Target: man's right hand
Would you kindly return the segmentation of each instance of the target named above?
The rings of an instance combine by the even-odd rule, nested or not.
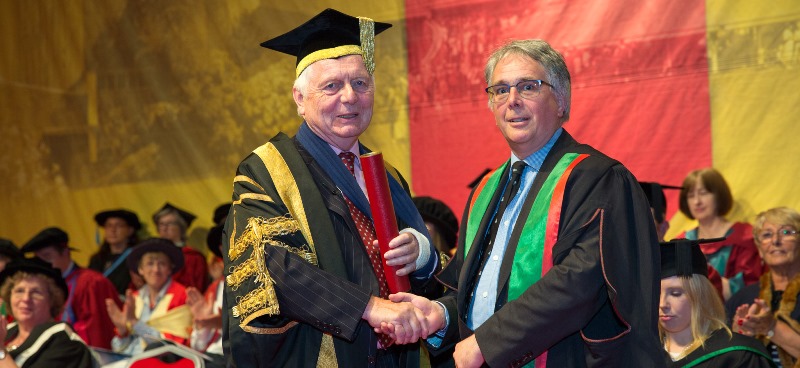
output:
[[[409,342],[414,342],[421,338],[425,338],[439,330],[445,327],[445,315],[446,311],[438,304],[424,297],[408,293],[399,293],[388,296],[390,300],[395,303],[410,303],[420,311],[424,317],[420,322],[426,324],[421,330],[421,334],[413,337]],[[394,337],[397,332],[397,328],[391,323],[381,323],[381,332]]]
[[[422,336],[426,336],[429,334],[425,314],[411,303],[407,302],[394,302],[376,297],[372,295],[362,316],[374,329],[377,334],[382,332],[382,325],[389,325],[393,326],[393,333],[390,334],[396,344],[405,344],[415,342]]]

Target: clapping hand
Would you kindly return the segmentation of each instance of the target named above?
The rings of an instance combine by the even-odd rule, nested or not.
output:
[[[734,331],[750,336],[759,335],[766,335],[769,330],[774,327],[775,321],[771,309],[763,299],[755,299],[753,304],[747,305],[742,305],[737,308],[733,320],[734,326]]]

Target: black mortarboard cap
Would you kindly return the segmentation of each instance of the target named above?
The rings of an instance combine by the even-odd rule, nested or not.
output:
[[[452,210],[443,202],[437,199],[427,196],[412,197],[413,202],[423,219],[436,225],[439,230],[443,235],[447,243],[450,248],[455,248],[456,244],[458,229],[458,222]]]
[[[664,193],[664,189],[682,189],[678,186],[664,185],[653,182],[639,182],[639,183],[647,198],[650,205],[653,209],[654,216],[657,222],[660,223],[664,221],[664,213],[666,213],[667,207],[666,198]]]
[[[214,210],[213,219],[212,219],[214,224],[221,224],[222,221],[227,217],[229,212],[232,205],[232,203],[227,203],[220,205]]]
[[[156,216],[161,212],[165,210],[173,210],[186,222],[187,228],[190,227],[196,216],[193,214],[175,206],[167,202],[153,215],[153,221],[157,226],[157,220]]]
[[[20,250],[23,253],[34,252],[50,246],[55,246],[59,248],[69,248],[71,251],[76,249],[68,247],[69,238],[67,233],[58,227],[50,227],[41,231],[37,234],[25,244],[23,246]]]
[[[18,248],[10,239],[0,238],[0,255],[3,255],[13,260],[22,256],[22,254]]]
[[[688,277],[694,274],[702,275],[708,278],[708,268],[705,256],[700,248],[699,244],[715,242],[724,240],[724,238],[716,238],[712,239],[701,239],[697,240],[681,239],[675,239],[671,241],[660,243],[661,263],[661,279],[674,276]]]
[[[367,71],[372,74],[374,70],[374,36],[391,27],[388,23],[375,22],[368,18],[351,16],[333,9],[328,8],[301,25],[281,35],[261,43],[260,46],[297,57],[296,78],[309,65],[320,60],[336,58],[348,55],[363,55]]]
[[[19,258],[9,263],[0,274],[0,285],[8,278],[21,271],[31,274],[37,274],[42,275],[51,279],[56,283],[54,284],[64,292],[64,297],[69,297],[69,292],[68,287],[61,273],[61,271],[53,267],[48,263],[38,258],[34,257],[35,258]]]
[[[215,226],[210,229],[207,235],[206,243],[210,251],[218,257],[222,259],[222,253],[220,245],[222,241],[224,225],[220,224]]]
[[[128,225],[133,227],[137,231],[141,229],[141,224],[136,214],[128,210],[122,209],[117,209],[113,210],[109,210],[101,212],[96,214],[94,218],[98,226],[103,226],[108,218],[120,218],[124,220]]]

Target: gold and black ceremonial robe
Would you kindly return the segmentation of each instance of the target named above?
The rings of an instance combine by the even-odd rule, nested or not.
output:
[[[297,139],[280,134],[245,158],[238,168],[234,182],[233,205],[225,226],[223,248],[226,278],[224,305],[224,340],[225,354],[237,367],[314,367],[318,366],[369,367],[377,365],[377,338],[371,327],[361,317],[370,297],[379,294],[378,282],[340,190]],[[413,367],[419,365],[419,345],[394,346],[388,350],[402,366]],[[412,292],[425,293],[425,285],[411,277]],[[430,278],[430,291],[440,290],[434,279]],[[400,228],[407,227],[398,219]]]

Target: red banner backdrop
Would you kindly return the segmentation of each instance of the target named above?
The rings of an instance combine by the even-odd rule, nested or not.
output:
[[[702,1],[687,9],[667,0],[648,2],[629,1],[607,2],[580,1],[458,2],[439,0],[408,0],[406,4],[408,37],[410,130],[412,173],[415,194],[441,198],[460,215],[469,193],[468,185],[486,168],[494,168],[509,157],[510,151],[496,128],[487,104],[483,74],[486,59],[493,49],[509,39],[538,38],[546,40],[564,55],[572,76],[572,115],[564,127],[580,141],[591,145],[622,162],[641,180],[678,185],[690,170],[711,165],[711,132],[705,34],[705,9]],[[677,203],[677,193],[668,193],[668,203]],[[670,216],[677,207],[668,208]]]

